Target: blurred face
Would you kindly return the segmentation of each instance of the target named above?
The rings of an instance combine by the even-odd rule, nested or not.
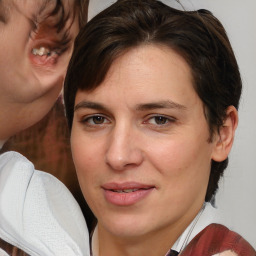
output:
[[[38,105],[33,106],[33,110],[37,109],[36,119],[40,120],[48,111],[52,106],[61,90],[66,69],[71,54],[73,41],[78,32],[78,19],[74,15],[73,10],[74,0],[68,0],[62,1],[63,5],[52,15],[50,15],[57,6],[57,0],[2,0],[0,6],[0,45],[1,49],[0,54],[0,75],[1,79],[0,90],[0,98],[2,102],[24,105],[37,102]],[[65,26],[62,30],[58,31],[53,26],[69,15]],[[61,15],[64,9],[65,16]]]
[[[73,156],[80,184],[85,198],[98,220],[99,232],[112,235],[114,237],[135,238],[162,233],[169,234],[175,230],[178,234],[190,223],[200,209],[203,203],[208,183],[211,161],[214,154],[214,143],[208,143],[209,135],[209,129],[204,115],[203,104],[193,88],[190,68],[183,58],[170,49],[158,46],[143,46],[129,51],[114,61],[104,81],[94,91],[88,92],[78,91],[75,101],[75,109],[71,139]]]

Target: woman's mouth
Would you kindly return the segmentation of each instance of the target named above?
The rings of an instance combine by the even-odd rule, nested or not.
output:
[[[126,183],[109,183],[105,184],[102,186],[104,193],[105,199],[110,203],[119,206],[129,206],[134,204],[146,198],[154,190],[155,186],[142,184],[134,182],[128,182]]]

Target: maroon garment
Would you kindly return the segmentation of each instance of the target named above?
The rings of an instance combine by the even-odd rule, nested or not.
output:
[[[230,250],[234,252],[240,256],[256,256],[256,252],[251,245],[238,234],[230,230],[224,226],[219,224],[211,224],[199,233],[187,246],[183,252],[178,255],[181,256],[211,256],[215,254]]]

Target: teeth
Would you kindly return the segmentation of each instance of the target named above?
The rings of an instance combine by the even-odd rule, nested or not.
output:
[[[48,48],[42,47],[38,48],[33,48],[32,50],[32,54],[35,55],[43,56],[44,55],[50,56],[51,54],[51,52]]]
[[[134,192],[140,189],[125,189],[123,190],[115,190],[115,192],[120,193],[129,193]]]
[[[123,190],[124,193],[128,193],[133,192],[139,190],[137,189],[127,189]]]

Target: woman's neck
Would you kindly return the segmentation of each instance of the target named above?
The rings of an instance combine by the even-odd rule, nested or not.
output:
[[[148,232],[144,229],[140,230],[138,234],[136,227],[130,229],[129,233],[125,232],[121,227],[114,227],[109,224],[107,229],[101,222],[97,224],[92,240],[92,246],[93,256],[109,256],[109,252],[111,252],[111,256],[139,256],[143,255],[152,256],[164,256],[174,245],[185,230],[188,229],[182,239],[182,246],[179,251],[186,245],[192,231],[205,208],[205,204],[203,204],[200,209],[196,209],[172,223],[166,223],[166,225],[160,226],[156,229],[152,229]]]
[[[96,232],[97,240],[95,245],[95,240],[94,240],[93,256],[108,256],[110,251],[112,256],[139,256],[143,255],[152,256],[164,256],[176,241],[182,233],[184,231],[184,227],[179,226],[171,228],[164,228],[152,234],[148,234],[138,237],[125,237],[115,236],[107,231],[98,224]]]

